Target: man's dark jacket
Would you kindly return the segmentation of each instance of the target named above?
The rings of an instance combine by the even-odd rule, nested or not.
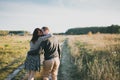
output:
[[[51,37],[46,40],[41,42],[40,46],[40,50],[44,50],[44,56],[45,60],[47,60],[51,59],[55,57],[59,57],[60,59],[61,53],[60,46],[58,41],[56,37],[54,36]]]

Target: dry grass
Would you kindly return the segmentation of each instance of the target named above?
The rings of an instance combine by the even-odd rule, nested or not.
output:
[[[74,73],[70,73],[74,75],[72,77],[76,78],[75,80],[114,80],[119,80],[120,62],[120,34],[89,34],[91,35],[87,35],[69,36],[62,36],[58,35],[59,42],[63,42],[66,37],[68,38],[68,44],[71,54],[71,64],[76,66]],[[0,79],[2,80],[16,68],[21,64],[22,64],[25,58],[26,54],[26,53],[29,49],[29,41],[31,38],[31,36],[0,36],[0,73],[1,77]],[[40,76],[40,72],[36,74],[36,79],[38,79],[39,80]],[[19,76],[16,78],[19,79]]]
[[[78,72],[74,73],[77,77],[78,78],[84,80],[118,80],[120,79],[119,74],[120,76],[119,70],[120,72],[120,66],[119,68],[120,60],[120,35],[118,34],[96,34],[92,35],[85,35],[75,36],[69,37],[69,44],[71,51],[72,59],[73,63],[77,66],[77,71]]]
[[[23,63],[23,62],[25,58],[27,50],[28,52],[29,46],[29,41],[31,37],[32,36],[0,36],[0,73],[1,71],[0,75],[1,75],[0,79],[3,80],[4,80],[5,77],[9,74],[16,68]]]

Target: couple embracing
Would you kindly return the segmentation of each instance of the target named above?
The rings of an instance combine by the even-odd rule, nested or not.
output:
[[[40,52],[43,51],[44,51],[44,55],[43,68],[43,80],[49,80],[49,77],[51,74],[52,80],[57,80],[58,69],[60,64],[60,46],[58,41],[56,37],[49,32],[49,28],[47,27],[42,27],[42,29],[37,28],[34,30],[32,38],[30,42],[30,51],[28,51],[25,62],[25,68],[28,72],[28,80],[34,80],[34,76],[36,71],[40,71]]]

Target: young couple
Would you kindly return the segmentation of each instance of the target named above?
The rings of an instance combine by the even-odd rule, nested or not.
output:
[[[42,27],[42,29],[37,28],[34,30],[32,38],[30,42],[30,51],[28,52],[32,52],[31,54],[27,54],[25,62],[25,68],[28,72],[29,76],[28,74],[28,80],[34,80],[35,72],[40,70],[40,54],[34,54],[37,53],[36,50],[40,50],[38,51],[40,52],[44,50],[44,54],[43,69],[43,80],[49,80],[49,77],[51,74],[52,80],[57,80],[58,69],[60,64],[60,47],[57,39],[54,35],[50,34],[49,29],[48,27]]]

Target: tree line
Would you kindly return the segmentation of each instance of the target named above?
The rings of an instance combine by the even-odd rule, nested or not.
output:
[[[90,32],[95,33],[99,33],[97,32],[104,33],[109,33],[114,34],[112,33],[119,34],[120,32],[120,26],[118,25],[111,25],[111,26],[97,27],[92,27],[78,28],[73,28],[69,29],[64,33],[68,35],[73,35],[86,34]]]
[[[30,34],[30,32],[26,31],[12,31],[4,30],[0,30],[0,36],[13,35],[18,35],[22,36]]]

